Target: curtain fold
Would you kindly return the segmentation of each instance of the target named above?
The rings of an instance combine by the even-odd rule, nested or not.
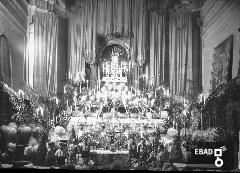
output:
[[[12,63],[10,49],[8,43],[6,35],[0,34],[0,81],[4,82],[5,83],[9,86],[12,87]]]
[[[160,12],[156,11],[152,11],[150,14],[150,45],[149,43],[150,49],[150,73],[149,75],[150,79],[154,80],[154,84],[158,86],[159,85],[167,79],[164,78],[164,74],[165,68],[169,68],[165,66],[164,67],[165,51],[166,47],[165,42],[165,34],[166,36],[165,29],[165,24],[167,12],[164,9],[166,7],[166,1],[161,0],[159,1],[150,1],[150,8],[153,8],[157,6],[163,9],[162,11]]]
[[[169,43],[170,71],[170,86],[172,94],[183,95],[186,93],[186,84],[187,80],[191,80],[193,79],[192,74],[192,63],[193,59],[192,54],[192,21],[191,14],[187,11],[179,10],[170,14],[169,29]]]
[[[57,90],[57,47],[56,49],[57,41],[57,16],[50,14],[41,13],[36,11],[34,15],[34,19],[32,25],[34,26],[30,26],[30,30],[28,33],[28,40],[27,47],[26,62],[25,66],[26,70],[27,82],[36,91],[43,96],[47,96],[50,94],[56,94]]]

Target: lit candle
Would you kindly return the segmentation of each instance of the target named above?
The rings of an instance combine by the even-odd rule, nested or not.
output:
[[[38,115],[40,110],[40,113],[43,117],[43,108],[41,107],[40,106],[37,110],[37,113]]]
[[[24,92],[21,90],[19,90],[18,93],[19,96],[22,100],[24,97]]]

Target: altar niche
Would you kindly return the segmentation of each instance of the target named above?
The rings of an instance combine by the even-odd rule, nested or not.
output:
[[[101,73],[102,81],[106,83],[127,83],[128,73],[128,61],[123,57],[125,53],[123,49],[118,45],[111,45],[107,51],[105,55],[105,56],[100,64]]]

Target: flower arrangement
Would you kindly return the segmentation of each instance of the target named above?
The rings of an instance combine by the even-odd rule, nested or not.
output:
[[[176,129],[172,128],[170,128],[167,130],[167,134],[172,137],[173,137],[177,136],[177,132],[178,133]]]

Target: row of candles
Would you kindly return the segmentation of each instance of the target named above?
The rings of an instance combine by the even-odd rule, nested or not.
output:
[[[199,97],[199,101],[203,103],[204,105],[206,101],[206,97],[207,98],[205,94],[200,94]],[[40,107],[37,110],[36,109],[37,113],[43,116],[44,115],[44,111],[42,107]],[[24,95],[25,95],[23,91],[21,89],[20,91],[19,89],[18,94],[21,99],[24,99]],[[165,95],[169,96],[170,94],[169,93],[169,89],[164,89],[163,87],[164,95]],[[184,105],[188,104],[187,103],[187,100],[185,98],[181,97],[182,102],[183,100]],[[55,102],[58,107],[59,104],[59,99],[55,97]],[[77,101],[74,101],[74,105],[75,109],[75,111],[77,107],[76,102]],[[131,88],[131,91],[132,93],[134,89],[135,91],[135,95],[136,93],[136,88],[135,90],[132,86]],[[70,110],[71,112],[73,111],[72,106],[70,106]],[[64,110],[64,117],[66,113]],[[156,90],[155,92],[155,98],[156,96]],[[68,100],[67,102],[67,108],[68,106]],[[95,91],[94,93],[96,93]]]

